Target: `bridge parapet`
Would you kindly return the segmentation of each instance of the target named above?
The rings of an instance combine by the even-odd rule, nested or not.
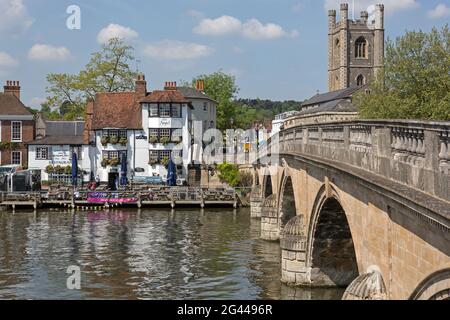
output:
[[[450,122],[435,122],[404,120],[395,121],[391,120],[355,120],[350,121],[305,125],[290,127],[280,132],[278,137],[272,139],[260,154],[270,154],[273,149],[272,142],[279,141],[279,154],[297,154],[301,156],[331,161],[360,168],[364,170],[407,185],[446,200],[450,200]]]

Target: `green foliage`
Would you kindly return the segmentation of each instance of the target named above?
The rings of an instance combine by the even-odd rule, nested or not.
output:
[[[6,142],[0,142],[0,151],[13,151],[19,149],[19,144],[15,142],[10,142],[4,141]]]
[[[219,172],[219,178],[221,181],[226,183],[232,187],[234,187],[238,186],[239,182],[239,170],[238,166],[234,164],[224,163],[222,164],[218,164],[216,168]]]
[[[225,130],[231,128],[231,119],[236,119],[236,115],[235,108],[233,104],[233,100],[239,91],[239,87],[237,86],[235,77],[220,70],[208,75],[201,75],[193,79],[192,84],[194,86],[197,80],[203,80],[205,83],[205,93],[214,100],[218,102],[217,111],[217,128],[220,130]]]
[[[158,142],[158,138],[154,136],[152,136],[149,138],[149,142],[153,144],[157,143]]]
[[[43,114],[46,119],[55,120],[63,119],[68,120],[74,120],[84,115],[86,103],[86,99],[95,97],[95,94],[101,92],[120,92],[134,90],[134,81],[138,74],[132,70],[129,64],[134,60],[134,49],[119,39],[113,38],[107,44],[103,45],[100,51],[92,54],[90,61],[79,73],[75,75],[63,73],[59,74],[47,74],[47,80],[48,84],[47,91],[49,95],[46,102],[42,105],[42,109]]]
[[[441,120],[450,120],[450,30],[448,24],[440,31],[435,28],[429,33],[421,32],[407,32],[404,36],[397,38],[395,42],[391,41],[387,42],[384,74],[376,79],[370,86],[370,95],[361,93],[355,96],[354,102],[359,108],[362,118]]]
[[[109,139],[109,142],[114,145],[114,144],[118,144],[119,142],[119,137],[115,136],[111,136]]]

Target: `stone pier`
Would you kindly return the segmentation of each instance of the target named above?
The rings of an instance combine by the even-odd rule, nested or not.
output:
[[[282,251],[282,274],[281,281],[286,284],[295,286],[300,285],[307,285],[310,281],[310,269],[306,267],[306,248],[307,238],[305,232],[304,218],[301,214],[291,219],[286,225],[281,236],[280,244]]]
[[[261,192],[261,187],[259,186],[254,186],[250,197],[250,206],[251,218],[253,218],[257,219],[261,218],[261,213],[263,204],[263,200]]]
[[[274,241],[280,240],[279,239],[280,232],[278,214],[277,198],[276,194],[272,194],[267,198],[265,200],[261,212],[261,238],[265,240]]]

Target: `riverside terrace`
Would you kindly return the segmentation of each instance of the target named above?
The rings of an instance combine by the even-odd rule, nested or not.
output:
[[[12,208],[14,211],[18,206],[23,208],[30,207],[37,209],[43,207],[63,207],[82,210],[88,209],[118,207],[119,206],[135,206],[139,208],[146,206],[167,206],[173,208],[177,206],[198,206],[202,208],[206,206],[232,206],[236,208],[243,203],[236,193],[234,189],[229,189],[219,188],[215,189],[207,188],[171,187],[153,187],[149,188],[145,187],[137,187],[132,190],[115,191],[113,192],[104,190],[88,191],[75,191],[71,188],[62,188],[39,192],[27,192],[1,193],[0,198],[0,206],[4,208]]]

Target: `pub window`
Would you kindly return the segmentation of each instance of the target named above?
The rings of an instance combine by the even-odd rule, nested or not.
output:
[[[181,142],[182,138],[182,130],[180,129],[174,129],[172,133],[172,138],[171,140],[176,143]]]
[[[117,151],[109,151],[108,154],[108,159],[119,159],[119,152]]]
[[[171,116],[171,109],[170,104],[161,104],[160,107],[160,117],[165,118],[170,118]]]
[[[151,150],[149,153],[150,164],[151,163],[153,164],[158,162],[159,152],[157,151]]]
[[[158,105],[156,104],[150,104],[149,107],[149,116],[152,117],[158,117]]]
[[[122,138],[127,138],[127,130],[120,130],[119,133],[119,137]]]
[[[172,107],[172,117],[175,118],[181,118],[181,105],[179,104],[173,104]]]
[[[208,106],[207,102],[204,102],[203,106],[203,110],[206,111],[208,111]]]
[[[102,137],[108,137],[108,133],[109,135],[108,130],[103,130],[102,133]]]
[[[165,159],[170,159],[171,153],[171,151],[169,150],[162,150],[160,151],[159,152],[159,158],[160,160]]]
[[[166,138],[170,139],[171,137],[171,130],[169,129],[161,129],[160,132],[160,137],[161,139]]]
[[[365,38],[364,37],[360,37],[356,40],[355,45],[355,57],[358,58],[367,58],[367,42]]]
[[[210,124],[210,128],[214,128],[214,121],[211,121]]]
[[[12,127],[12,141],[18,141],[18,142],[22,141],[22,122],[18,121],[13,121],[11,125]]]
[[[36,160],[48,160],[49,158],[49,151],[48,147],[39,147],[37,148],[36,149]]]
[[[118,137],[118,130],[109,130],[108,134],[110,138],[111,137]]]
[[[22,152],[18,151],[12,151],[11,156],[11,161],[12,165],[21,165],[22,163]]]
[[[155,138],[157,139],[159,135],[158,134],[158,129],[149,129],[149,138]]]

